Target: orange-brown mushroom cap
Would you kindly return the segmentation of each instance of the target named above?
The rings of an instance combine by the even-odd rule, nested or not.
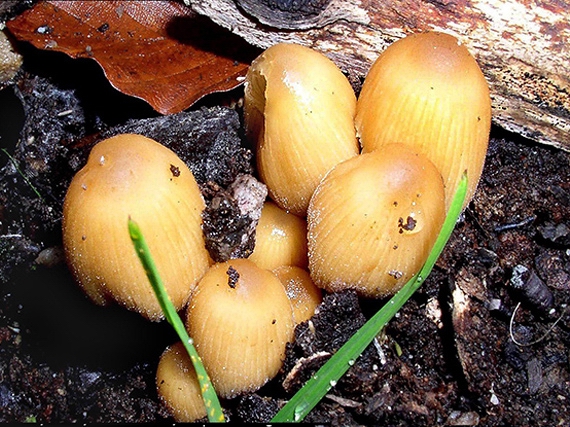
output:
[[[368,297],[383,297],[400,289],[423,265],[440,231],[445,215],[443,184],[441,176],[435,167],[425,156],[415,152],[403,144],[389,144],[373,152],[364,154],[341,163],[331,170],[316,189],[308,209],[308,238],[310,274],[316,285],[332,292],[354,288],[360,295]]]
[[[123,134],[99,142],[91,151],[87,163],[73,178],[65,198],[63,210],[63,242],[68,263],[77,281],[94,302],[104,305],[110,300],[115,300],[129,309],[137,311],[149,319],[158,320],[163,317],[159,304],[132,244],[127,225],[129,217],[138,223],[146,239],[168,294],[178,310],[185,305],[192,289],[210,265],[201,228],[201,214],[204,204],[199,188],[190,170],[171,150],[152,140],[139,135]]]
[[[303,217],[311,196],[320,179],[337,163],[358,154],[359,150],[354,123],[356,97],[348,80],[330,59],[315,50],[295,44],[281,43],[270,47],[254,60],[246,76],[244,102],[244,120],[248,135],[257,146],[257,165],[262,180],[268,187],[270,196],[281,208]]]
[[[307,227],[305,219],[285,211],[271,201],[266,201],[262,209],[260,218],[256,228],[256,235],[254,251],[248,258],[254,262],[260,267],[270,270],[286,265],[295,265],[299,267],[306,268],[308,263],[307,258],[307,244],[306,237]]]
[[[307,270],[296,266],[282,266],[272,271],[279,278],[282,283],[291,302],[295,324],[301,323],[311,318],[314,314],[317,307],[322,301],[322,290],[316,286],[310,276]]]
[[[200,386],[195,369],[186,350],[181,342],[177,342],[165,350],[161,356],[157,369],[156,376],[157,391],[160,399],[167,408],[177,422],[193,422],[207,416],[206,408],[201,393]]]
[[[236,259],[213,265],[203,277],[192,296],[187,313],[186,326],[206,369],[217,392],[222,397],[231,398],[241,393],[256,390],[276,375],[282,364],[285,354],[286,345],[293,337],[293,321],[291,305],[280,280],[270,271],[257,267],[253,262],[246,259]]]
[[[466,205],[473,195],[482,171],[488,144],[491,121],[491,103],[488,85],[477,63],[465,46],[453,36],[437,32],[428,32],[408,36],[390,45],[376,60],[366,78],[357,103],[356,126],[364,152],[369,152],[389,143],[404,143],[425,154],[436,166],[443,176],[446,192],[446,204],[448,208],[463,173],[467,171],[469,183]]]

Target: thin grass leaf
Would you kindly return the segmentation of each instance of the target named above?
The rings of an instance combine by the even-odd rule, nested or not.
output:
[[[180,317],[179,316],[169,298],[143,235],[137,223],[130,218],[128,219],[128,228],[130,236],[137,254],[143,266],[158,300],[162,310],[168,322],[172,325],[186,349],[190,357],[198,378],[203,399],[207,412],[209,422],[224,422],[225,420],[219,401],[214,388],[195,348],[192,340],[189,336]]]
[[[3,149],[0,149],[8,158],[15,168],[19,175],[23,178],[26,183],[33,191],[39,199],[45,203],[45,201],[41,194],[39,192],[34,186],[29,179],[21,170],[18,165],[16,161],[5,148],[1,148]]]
[[[464,174],[456,192],[444,223],[436,241],[422,269],[347,341],[307,382],[273,418],[271,422],[301,422],[306,416],[354,363],[354,362],[368,346],[374,338],[421,285],[429,275],[452,233],[463,206],[467,190],[467,176]]]

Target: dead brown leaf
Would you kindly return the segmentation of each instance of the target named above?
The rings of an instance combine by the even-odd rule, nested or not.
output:
[[[16,38],[32,43],[36,48],[63,52],[74,58],[92,58],[100,64],[111,84],[119,91],[145,100],[157,111],[165,115],[182,111],[207,94],[233,89],[241,83],[255,51],[240,39],[192,12],[189,8],[171,1],[45,1],[39,3],[6,25]]]

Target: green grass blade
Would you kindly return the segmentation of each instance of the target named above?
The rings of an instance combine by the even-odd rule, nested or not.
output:
[[[41,194],[39,192],[34,186],[29,179],[22,171],[19,167],[16,161],[5,148],[1,148],[0,150],[6,155],[18,173],[24,180],[28,186],[29,186],[39,199],[45,203],[45,201]]]
[[[172,325],[186,349],[190,357],[197,374],[203,399],[207,412],[209,422],[224,422],[225,420],[218,398],[207,373],[193,344],[192,340],[189,336],[181,319],[167,294],[162,281],[159,275],[155,264],[143,235],[138,224],[129,217],[128,224],[128,228],[130,236],[137,254],[143,266],[158,300],[162,310],[168,322]]]
[[[372,341],[374,338],[421,285],[429,275],[452,233],[463,206],[467,191],[467,176],[464,175],[455,194],[448,213],[437,239],[422,269],[370,319],[323,365],[274,417],[271,422],[301,422],[305,417],[337,382]]]

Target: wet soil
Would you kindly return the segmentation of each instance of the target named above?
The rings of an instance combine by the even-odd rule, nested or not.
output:
[[[189,112],[173,117],[159,117],[143,103],[123,96],[110,87],[95,64],[21,46],[25,61],[25,73],[0,93],[12,112],[21,109],[22,128],[17,141],[0,140],[7,153],[0,154],[0,423],[33,421],[45,423],[173,422],[157,398],[153,379],[159,355],[177,338],[167,323],[150,323],[120,307],[95,307],[74,284],[61,256],[61,206],[66,187],[74,172],[81,167],[92,144],[103,137],[127,130],[147,134],[178,151],[196,174],[207,198],[230,184],[238,174],[253,173],[251,152],[242,141],[239,111],[223,106],[220,97],[210,97]],[[343,425],[431,426],[435,425],[530,426],[570,425],[570,334],[567,309],[570,284],[570,153],[545,147],[494,127],[483,175],[476,196],[464,213],[431,276],[307,418],[309,422]],[[382,305],[382,301],[360,300],[351,292],[327,296],[312,320],[299,326],[280,375],[256,393],[222,402],[230,421],[267,422],[304,381]],[[238,221],[228,225],[230,231],[243,225]],[[228,97],[239,97],[239,89]],[[561,315],[562,320],[549,329]]]

